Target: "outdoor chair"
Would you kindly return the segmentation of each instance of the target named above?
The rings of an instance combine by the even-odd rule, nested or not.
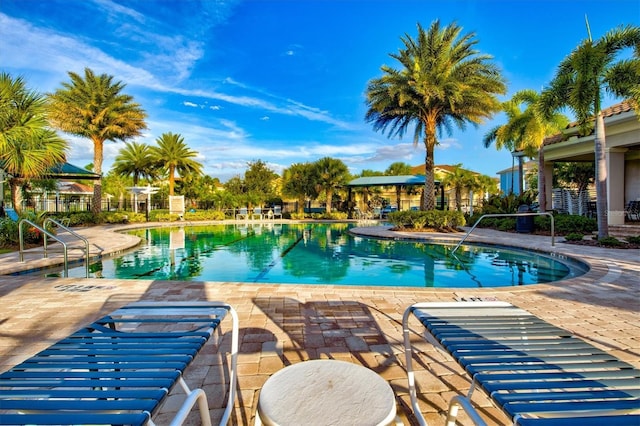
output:
[[[632,221],[636,221],[640,220],[640,201],[629,201],[626,207],[625,208],[625,215],[628,220]]]
[[[447,426],[455,425],[457,411],[461,407],[477,425],[486,424],[472,404],[472,394],[476,388],[482,389],[499,408],[517,425],[551,426],[562,425],[625,425],[640,424],[640,370],[575,337],[572,333],[552,325],[526,311],[504,302],[480,302],[420,303],[408,307],[403,316],[403,329],[409,392],[413,411],[420,424],[427,425],[418,405],[416,384],[412,364],[413,357],[408,323],[410,318],[416,318],[424,326],[426,339],[447,353],[464,369],[472,381],[468,395],[455,395],[449,403]]]
[[[245,219],[243,220],[248,220],[249,216],[248,211],[249,210],[245,207],[239,209],[237,214],[236,215],[236,220]]]
[[[273,207],[273,218],[280,217],[278,218],[282,219],[282,207],[277,205]]]
[[[125,306],[81,329],[0,375],[0,424],[50,424],[139,425],[154,424],[152,419],[172,388],[178,383],[187,396],[170,425],[181,425],[197,402],[202,425],[211,425],[207,397],[202,389],[190,389],[183,378],[184,371],[215,331],[222,338],[220,322],[229,314],[232,318],[230,357],[222,383],[228,382],[229,386],[225,409],[220,424],[227,424],[234,406],[236,387],[236,369],[238,349],[238,321],[236,311],[227,304],[215,302],[173,302],[169,303],[139,302]],[[223,401],[226,390],[222,384],[221,389]]]
[[[251,214],[252,219],[256,218],[256,217],[260,220],[264,219],[263,218],[262,209],[261,207],[254,207],[252,215]]]

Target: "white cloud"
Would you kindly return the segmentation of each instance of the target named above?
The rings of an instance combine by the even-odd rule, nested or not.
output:
[[[188,107],[192,107],[197,108],[198,106],[198,104],[192,102],[186,101],[184,101],[183,104],[184,105]]]

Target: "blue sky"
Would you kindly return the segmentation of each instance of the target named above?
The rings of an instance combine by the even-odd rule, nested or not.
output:
[[[223,181],[244,173],[248,162],[261,160],[278,173],[295,162],[312,162],[325,156],[342,159],[354,175],[365,169],[383,171],[396,160],[415,165],[424,164],[424,145],[413,146],[412,133],[399,140],[375,131],[364,119],[366,111],[365,92],[368,80],[381,76],[381,65],[398,66],[389,55],[402,47],[400,36],[416,37],[418,21],[425,29],[438,18],[444,26],[455,21],[466,33],[475,32],[480,52],[492,55],[508,83],[508,97],[520,89],[541,90],[551,80],[560,61],[587,36],[585,18],[587,14],[594,39],[617,26],[640,23],[640,0],[439,0],[128,0],[2,0],[0,7],[0,71],[24,77],[31,88],[43,93],[55,91],[68,78],[67,71],[82,73],[85,67],[114,76],[147,112],[148,131],[136,141],[152,144],[164,132],[180,133],[197,155],[206,173]],[[435,164],[455,164],[491,176],[513,164],[510,153],[482,147],[482,136],[492,127],[505,122],[500,114],[483,125],[441,135],[435,154]],[[81,167],[92,162],[92,142],[64,135],[72,143],[68,161]],[[103,169],[108,170],[123,143],[106,142]]]

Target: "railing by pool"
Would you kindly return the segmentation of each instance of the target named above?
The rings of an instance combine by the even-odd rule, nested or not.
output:
[[[502,214],[486,214],[480,217],[472,227],[467,233],[454,248],[451,253],[452,254],[456,252],[466,239],[482,220],[487,217],[510,217],[531,216],[548,215],[551,219],[551,245],[554,246],[555,245],[554,232],[554,218],[552,214],[548,212],[532,212],[530,213],[524,213]]]

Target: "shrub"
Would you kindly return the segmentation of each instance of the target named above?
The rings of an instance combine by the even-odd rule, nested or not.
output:
[[[466,221],[463,213],[456,211],[442,211],[438,210],[422,211],[413,211],[403,211],[393,212],[388,215],[388,221],[392,223],[397,229],[413,229],[417,230],[427,228],[432,228],[441,231],[446,231],[457,228],[464,225]]]
[[[583,240],[584,236],[583,234],[579,233],[570,233],[565,236],[565,240],[570,241],[579,241]]]
[[[185,212],[184,217],[185,220],[193,221],[206,220],[225,220],[225,215],[223,211],[215,210],[198,210],[196,211],[189,211]]]
[[[605,237],[597,240],[599,245],[606,247],[618,247],[622,245],[623,245],[623,243],[614,237],[608,236],[610,237]]]
[[[626,240],[628,243],[635,244],[640,244],[640,236],[628,236],[627,238],[626,236]]]

